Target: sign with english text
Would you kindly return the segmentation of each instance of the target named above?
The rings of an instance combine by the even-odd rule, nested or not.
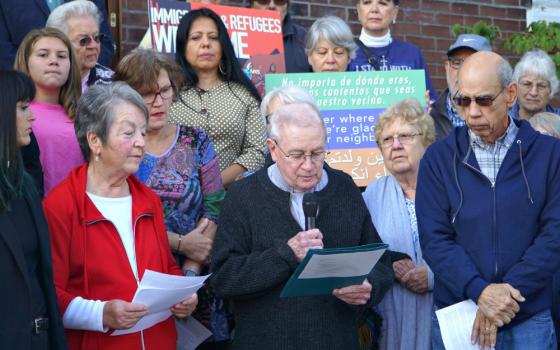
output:
[[[142,42],[141,47],[151,47],[158,51],[175,56],[176,48],[176,38],[178,26],[182,17],[192,9],[207,7],[219,15],[226,27],[240,65],[245,73],[253,83],[261,95],[264,93],[264,75],[270,73],[285,73],[284,50],[282,32],[282,23],[279,13],[274,11],[258,10],[239,7],[194,3],[172,0],[148,0],[149,34]]]
[[[298,86],[307,90],[315,99],[320,110],[327,132],[327,149],[329,153],[325,160],[331,167],[342,170],[350,174],[358,186],[365,186],[382,176],[388,175],[383,162],[383,158],[374,137],[375,129],[379,114],[393,104],[407,98],[415,98],[426,108],[424,70],[407,70],[402,71],[341,72],[329,73],[275,74],[266,75],[266,91],[268,92],[277,87],[290,86]]]

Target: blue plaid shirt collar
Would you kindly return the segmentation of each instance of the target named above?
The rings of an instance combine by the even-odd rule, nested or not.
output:
[[[495,145],[498,144],[501,146],[505,146],[506,149],[509,149],[515,140],[517,133],[519,129],[511,117],[508,116],[509,124],[504,135],[497,139],[494,144],[487,143],[485,142],[473,132],[469,128],[468,132],[470,139],[471,146],[475,146],[481,149],[486,151],[494,149]]]
[[[447,95],[446,103],[447,111],[447,117],[454,127],[461,127],[465,125],[466,124],[463,118],[459,115],[457,111],[453,105],[451,99],[451,92],[449,91]]]

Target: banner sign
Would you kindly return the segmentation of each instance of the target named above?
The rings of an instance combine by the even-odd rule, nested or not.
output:
[[[325,160],[331,167],[342,170],[350,174],[358,186],[365,186],[380,177],[387,175],[382,156],[374,137],[375,129],[379,114],[393,104],[407,98],[415,98],[426,108],[424,70],[404,70],[402,71],[342,72],[330,73],[276,74],[266,75],[266,91],[268,92],[277,87],[298,86],[308,90],[315,99],[319,108],[327,130],[327,149],[329,153]]]
[[[145,47],[151,47],[160,52],[167,53],[174,57],[176,50],[176,38],[178,26],[182,17],[192,9],[206,7],[211,9],[219,15],[226,27],[241,67],[262,95],[264,91],[264,76],[268,73],[284,73],[285,69],[283,39],[282,34],[282,23],[279,13],[275,11],[248,9],[248,8],[197,3],[190,3],[174,0],[148,0],[149,34],[140,46]]]

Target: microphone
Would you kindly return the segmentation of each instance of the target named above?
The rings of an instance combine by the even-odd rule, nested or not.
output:
[[[305,217],[305,230],[315,229],[315,221],[318,211],[318,201],[315,193],[311,192],[304,194],[302,204],[303,210]]]

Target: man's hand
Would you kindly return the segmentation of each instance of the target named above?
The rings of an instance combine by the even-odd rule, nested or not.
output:
[[[414,268],[415,268],[415,264],[413,263],[411,259],[400,259],[402,260],[395,261],[393,264],[393,269],[397,280],[402,283],[402,279],[408,272]]]
[[[134,304],[117,299],[113,299],[105,303],[103,310],[103,326],[108,328],[121,330],[124,329],[128,329],[134,326],[148,311],[146,306],[139,304]]]
[[[323,244],[322,240],[323,236],[319,229],[311,229],[313,230],[304,231],[300,232],[289,240],[287,243],[294,253],[299,263],[303,260],[309,249],[323,249]]]
[[[428,271],[427,267],[423,266],[417,266],[410,270],[405,275],[401,280],[401,284],[408,289],[415,293],[420,294],[426,293],[428,290]]]
[[[479,349],[491,348],[490,349],[495,347],[496,343],[497,331],[498,327],[492,324],[489,319],[485,316],[479,308],[478,308],[475,320],[473,324],[471,335],[471,343],[474,344],[479,343]]]
[[[180,253],[187,258],[201,264],[205,264],[205,263],[210,255],[212,248],[213,241],[203,235],[204,231],[209,224],[209,220],[205,218],[199,221],[197,227],[187,234],[182,237],[182,241],[180,247]]]
[[[338,289],[333,289],[333,295],[343,301],[349,304],[354,305],[365,305],[369,301],[371,294],[372,286],[367,279],[360,285],[354,285]]]
[[[488,318],[491,323],[500,327],[511,322],[520,308],[518,302],[523,302],[525,299],[518,290],[506,283],[499,284],[491,284],[482,291],[477,303],[480,309],[486,318]]]

